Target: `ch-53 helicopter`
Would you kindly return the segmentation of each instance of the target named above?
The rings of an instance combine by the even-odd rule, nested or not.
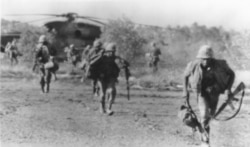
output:
[[[101,29],[102,27],[105,23],[101,21],[99,21],[100,19],[95,17],[85,16],[81,16],[76,13],[72,13],[58,14],[11,14],[6,16],[31,16],[29,15],[36,16],[49,16],[54,19],[53,21],[49,21],[43,24],[47,28],[48,32],[54,35],[56,40],[64,43],[60,46],[66,46],[70,44],[74,44],[76,47],[80,47],[85,46],[92,43],[95,39],[100,37],[101,33]],[[63,18],[58,20],[56,18]],[[31,21],[31,22],[35,22],[36,20],[35,21]]]
[[[105,24],[104,23],[96,19],[99,19],[97,18],[86,16],[80,16],[76,13],[67,13],[65,14],[58,15],[56,14],[45,14],[48,15],[58,17],[63,17],[67,19],[63,21],[53,21],[45,23],[44,25],[48,30],[48,32],[55,33],[57,37],[64,38],[70,38],[84,40],[93,40],[100,37],[101,31],[101,26]],[[82,19],[89,21],[93,22],[92,23],[88,22],[82,22]]]

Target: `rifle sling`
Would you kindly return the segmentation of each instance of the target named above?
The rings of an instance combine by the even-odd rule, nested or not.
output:
[[[213,119],[217,120],[218,121],[226,121],[231,119],[235,117],[239,112],[241,108],[245,92],[243,89],[239,104],[239,108],[237,110],[233,115],[229,117],[224,119],[220,119],[216,118],[225,108],[228,104],[228,102],[222,104],[222,105],[219,109],[217,113],[214,115]]]

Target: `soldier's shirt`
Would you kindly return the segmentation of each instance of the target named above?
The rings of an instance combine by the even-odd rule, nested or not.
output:
[[[40,59],[39,62],[41,63],[45,63],[49,61],[50,57],[50,55],[48,47],[45,45],[39,44],[36,46],[40,48],[37,49],[36,58],[37,59],[41,58]]]
[[[213,87],[216,83],[216,81],[214,80],[216,80],[213,69],[210,67],[202,67],[201,65],[202,74],[201,85],[201,89],[202,93],[206,92],[207,88],[209,87]]]
[[[209,68],[205,69],[202,69],[201,63],[200,60],[196,60],[189,62],[185,70],[184,75],[185,77],[189,77],[189,84],[191,87],[191,89],[197,92],[201,92],[202,89],[204,90],[206,88],[210,86],[212,86],[216,87],[219,92],[220,93],[224,93],[225,90],[228,85],[229,81],[229,77],[233,75],[234,73],[231,68],[227,65],[226,61],[224,60],[213,59],[213,63],[212,64]],[[202,86],[203,85],[204,88],[203,89]]]
[[[161,50],[158,48],[153,48],[152,50],[152,54],[153,56],[157,56],[157,58],[160,54],[161,56]]]

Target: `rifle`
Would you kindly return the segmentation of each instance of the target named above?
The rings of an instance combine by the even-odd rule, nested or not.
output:
[[[233,118],[237,115],[240,110],[242,103],[245,92],[244,89],[245,89],[245,85],[242,81],[236,88],[232,94],[230,96],[229,94],[227,100],[223,103],[213,117],[214,117],[215,121],[216,120],[224,121],[229,120]],[[232,103],[234,101],[239,101],[239,99],[235,98],[235,94],[236,95],[240,92],[242,91],[242,95],[239,103],[239,107],[236,111],[232,116],[225,119],[220,119],[216,118],[225,108],[228,104],[230,106],[233,111],[235,108]]]
[[[126,81],[127,95],[127,99],[130,100],[130,92],[129,81],[130,73],[128,68],[126,65],[125,70],[125,75]]]

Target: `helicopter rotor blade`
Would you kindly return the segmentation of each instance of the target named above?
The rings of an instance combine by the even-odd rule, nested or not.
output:
[[[21,16],[19,17],[24,16],[51,16],[60,17],[64,15],[52,14],[7,14],[3,16],[15,16],[13,17],[17,16]]]
[[[94,21],[92,20],[97,21],[96,19],[102,20],[107,22],[110,21],[115,21],[112,19],[108,19],[100,18],[85,16],[80,16],[78,17],[88,19]],[[150,27],[154,27],[163,28],[160,26],[146,24],[143,24],[135,22],[131,20],[131,24],[132,23],[136,25]],[[103,24],[104,24],[106,23],[100,22]]]
[[[25,23],[32,23],[45,20],[52,18],[55,18],[53,17],[45,17],[47,18],[38,19],[30,21],[24,22]]]
[[[78,16],[78,18],[81,18],[89,20],[100,24],[105,25],[105,23],[94,19],[95,18],[84,16]]]

